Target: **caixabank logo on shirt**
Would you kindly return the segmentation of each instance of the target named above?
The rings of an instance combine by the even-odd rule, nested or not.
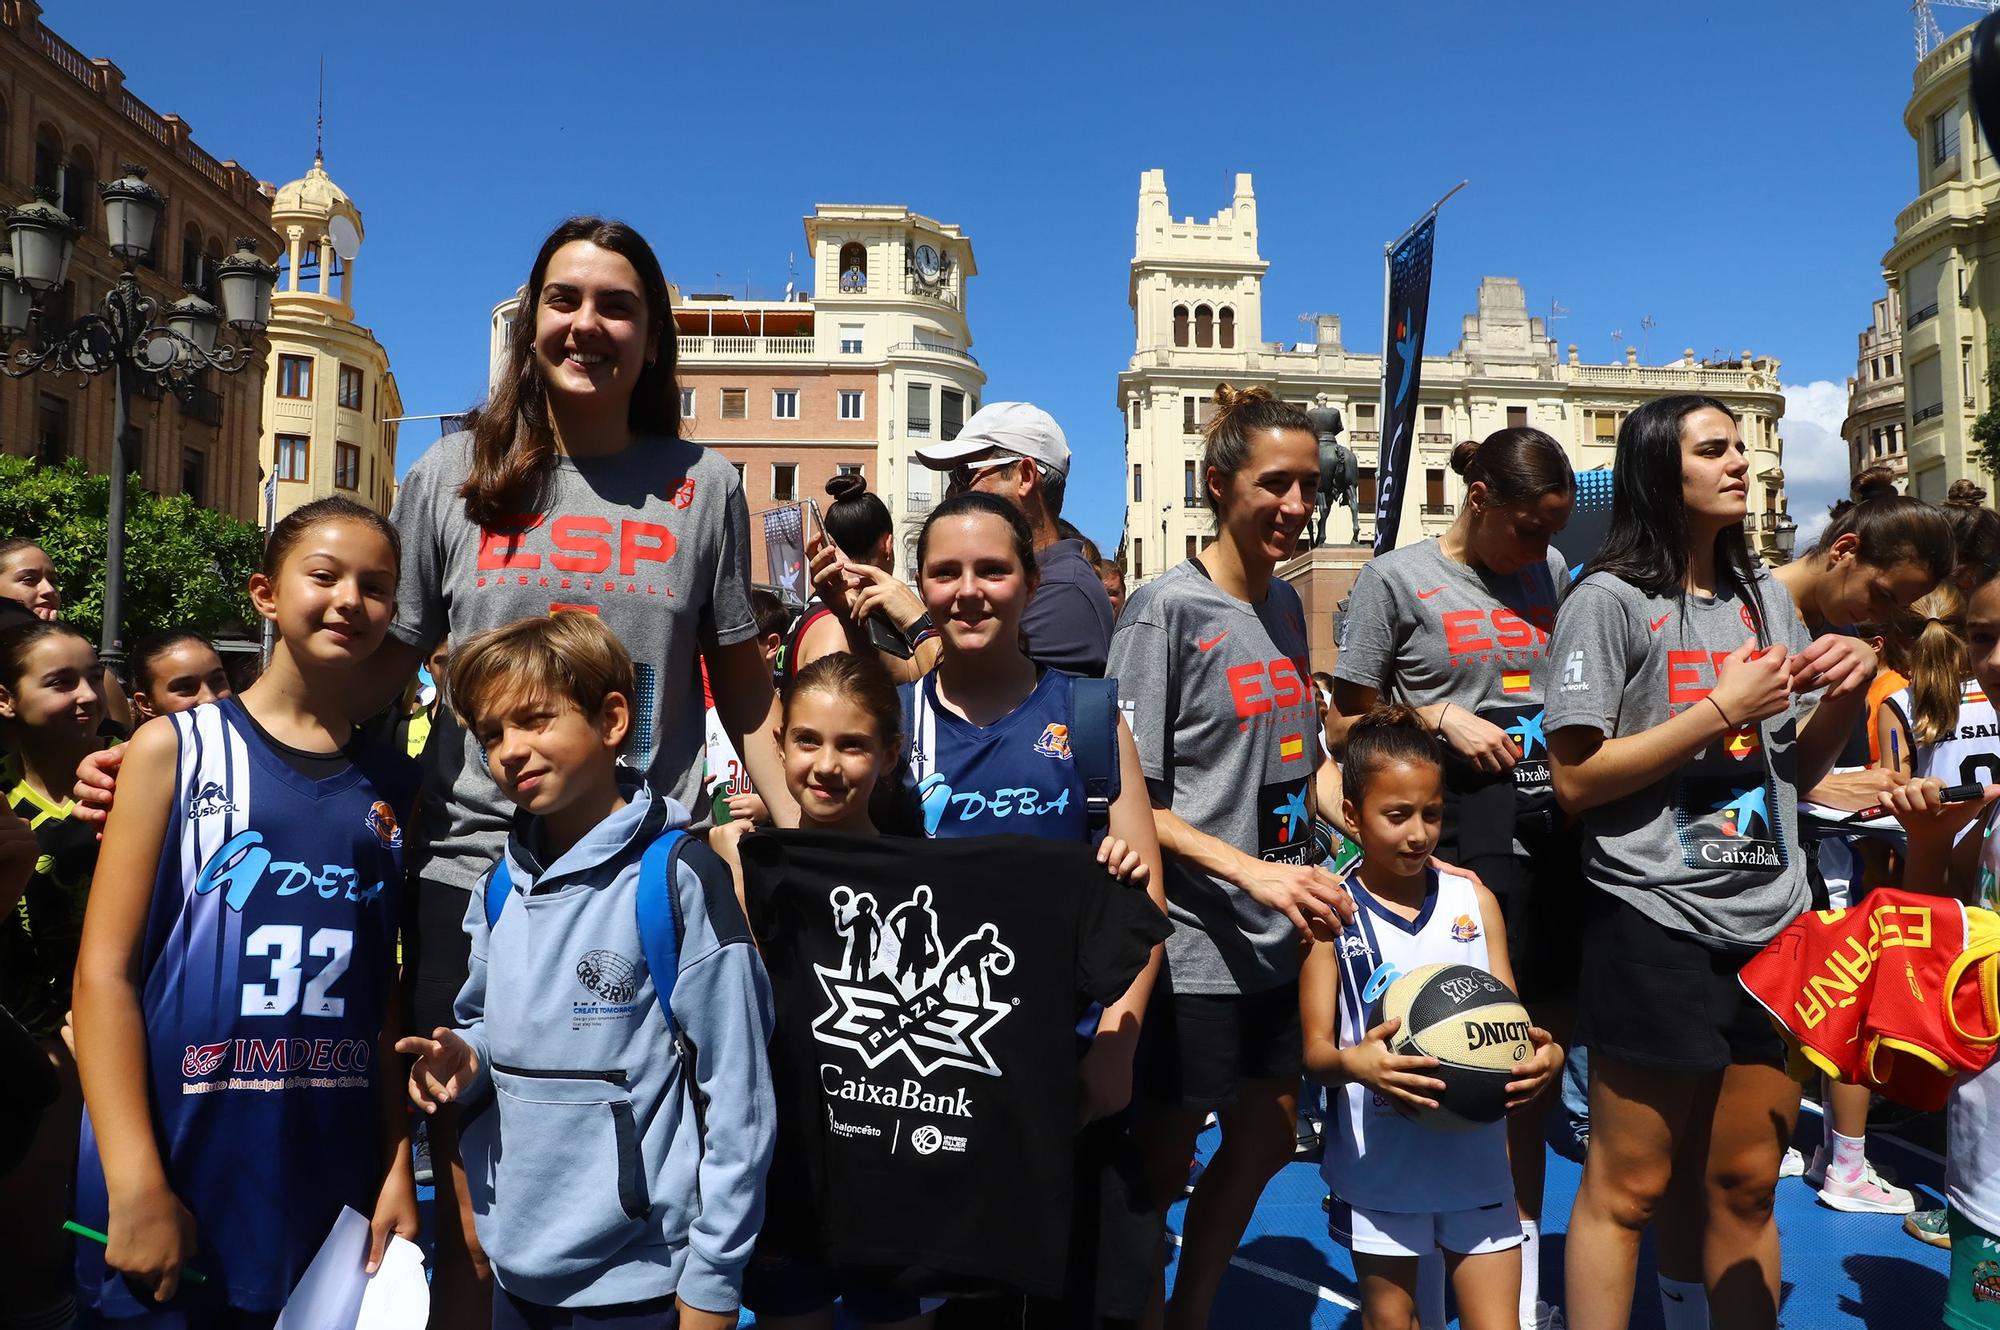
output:
[[[941,939],[930,887],[917,886],[909,899],[885,911],[875,894],[842,885],[829,894],[835,925],[846,946],[839,966],[813,966],[829,1003],[812,1025],[820,1043],[850,1050],[871,1070],[892,1062],[907,1064],[920,1077],[950,1067],[996,1077],[1003,1074],[983,1041],[1013,1009],[1013,1002],[995,997],[992,978],[1011,974],[1016,959],[993,923],[982,923],[947,947]],[[916,1082],[879,1084],[848,1077],[826,1088],[836,1098],[969,1116],[964,1091],[935,1095]]]
[[[1766,772],[1757,765],[1746,765],[1746,769],[1734,778],[1690,774],[1680,779],[1675,801],[1675,822],[1686,865],[1691,868],[1726,867],[1776,872],[1788,863],[1787,849],[1777,827]]]
[[[1304,864],[1313,842],[1312,816],[1308,804],[1308,778],[1304,776],[1290,780],[1265,783],[1260,789],[1257,804],[1259,857],[1268,862]]]

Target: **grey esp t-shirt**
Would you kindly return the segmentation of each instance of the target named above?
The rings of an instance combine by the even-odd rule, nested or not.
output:
[[[1729,732],[1676,771],[1626,797],[1584,813],[1586,879],[1657,922],[1721,950],[1762,946],[1808,907],[1810,892],[1797,835],[1797,731],[1814,706],[1810,698],[1795,694],[1787,712]],[[1754,636],[1749,607],[1730,590],[1716,596],[1652,597],[1609,573],[1594,573],[1571,589],[1558,615],[1550,653],[1556,670],[1548,688],[1547,731],[1582,725],[1613,739],[1645,732],[1704,700],[1716,682],[1717,662]],[[1770,641],[1801,651],[1812,641],[1782,584],[1760,572],[1756,584]]]
[[[1029,656],[1039,665],[1089,677],[1103,677],[1115,619],[1108,596],[1094,567],[1084,557],[1080,540],[1059,540],[1037,552],[1038,584],[1021,622]]]
[[[1222,592],[1191,559],[1170,569],[1131,596],[1112,639],[1108,673],[1119,680],[1120,707],[1133,734],[1153,798],[1195,828],[1267,862],[1306,863],[1313,842],[1312,778],[1320,757],[1318,721],[1301,602],[1291,585],[1274,579],[1262,604],[1251,605]],[[1266,990],[1297,978],[1299,962],[1296,929],[1285,915],[1262,905],[1243,890],[1168,855],[1164,884],[1174,930],[1165,945],[1174,992],[1231,995]]]
[[[438,441],[412,468],[399,491],[391,519],[401,535],[403,555],[394,636],[426,651],[448,634],[456,647],[483,630],[563,611],[597,614],[630,652],[636,669],[632,727],[620,756],[658,792],[699,809],[705,733],[698,658],[700,629],[711,628],[719,645],[743,641],[756,633],[748,596],[748,516],[737,473],[721,456],[682,440],[640,439],[617,455],[589,458],[556,457],[542,513],[524,516],[517,531],[484,531],[468,519],[458,490],[470,469],[471,435],[463,432]],[[501,853],[514,809],[487,774],[480,747],[446,707],[440,709],[422,758],[424,781],[410,861],[424,879],[471,890]]]
[[[1363,566],[1344,613],[1335,678],[1374,689],[1384,698],[1419,707],[1447,701],[1502,728],[1514,738],[1521,754],[1513,773],[1517,789],[1529,794],[1547,790],[1550,781],[1542,706],[1547,684],[1549,636],[1569,576],[1561,555],[1551,548],[1544,563],[1504,576],[1451,560],[1434,538],[1372,558]]]

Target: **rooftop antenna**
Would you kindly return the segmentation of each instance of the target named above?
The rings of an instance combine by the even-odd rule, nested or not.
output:
[[[1639,325],[1641,329],[1641,355],[1642,361],[1649,361],[1649,339],[1648,335],[1652,329],[1658,326],[1657,320],[1649,315],[1643,315]]]
[[[325,62],[323,52],[319,61],[319,79],[315,139],[315,167],[323,167],[324,79]]]
[[[788,278],[784,293],[784,300],[788,303],[792,301],[796,285],[796,251],[788,253]]]
[[[1946,35],[1936,20],[1933,12],[1934,8],[1968,9],[1988,13],[2000,8],[2000,0],[1915,0],[1909,7],[1913,20],[1916,59],[1920,62],[1944,42]]]
[[[1618,358],[1617,351],[1619,344],[1623,342],[1625,335],[1622,328],[1612,330],[1609,336],[1614,348],[1613,359],[1614,363]]]

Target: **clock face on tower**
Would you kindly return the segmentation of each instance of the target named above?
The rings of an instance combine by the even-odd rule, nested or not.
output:
[[[943,261],[938,249],[928,244],[920,244],[914,252],[914,264],[917,274],[927,282],[936,282],[941,275]]]

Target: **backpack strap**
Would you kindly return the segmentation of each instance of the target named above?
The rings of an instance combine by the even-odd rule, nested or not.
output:
[[[644,958],[654,981],[663,1018],[674,1028],[670,1002],[678,971],[678,962],[683,923],[677,887],[677,865],[689,838],[682,828],[667,829],[649,845],[642,855],[636,895],[637,921]]]
[[[1111,808],[1120,792],[1120,775],[1117,716],[1118,683],[1116,679],[1075,678],[1071,683],[1071,751],[1084,784],[1086,812],[1093,832],[1107,825]]]
[[[512,892],[511,875],[504,852],[488,875],[484,889],[484,909],[489,932],[495,927]]]

